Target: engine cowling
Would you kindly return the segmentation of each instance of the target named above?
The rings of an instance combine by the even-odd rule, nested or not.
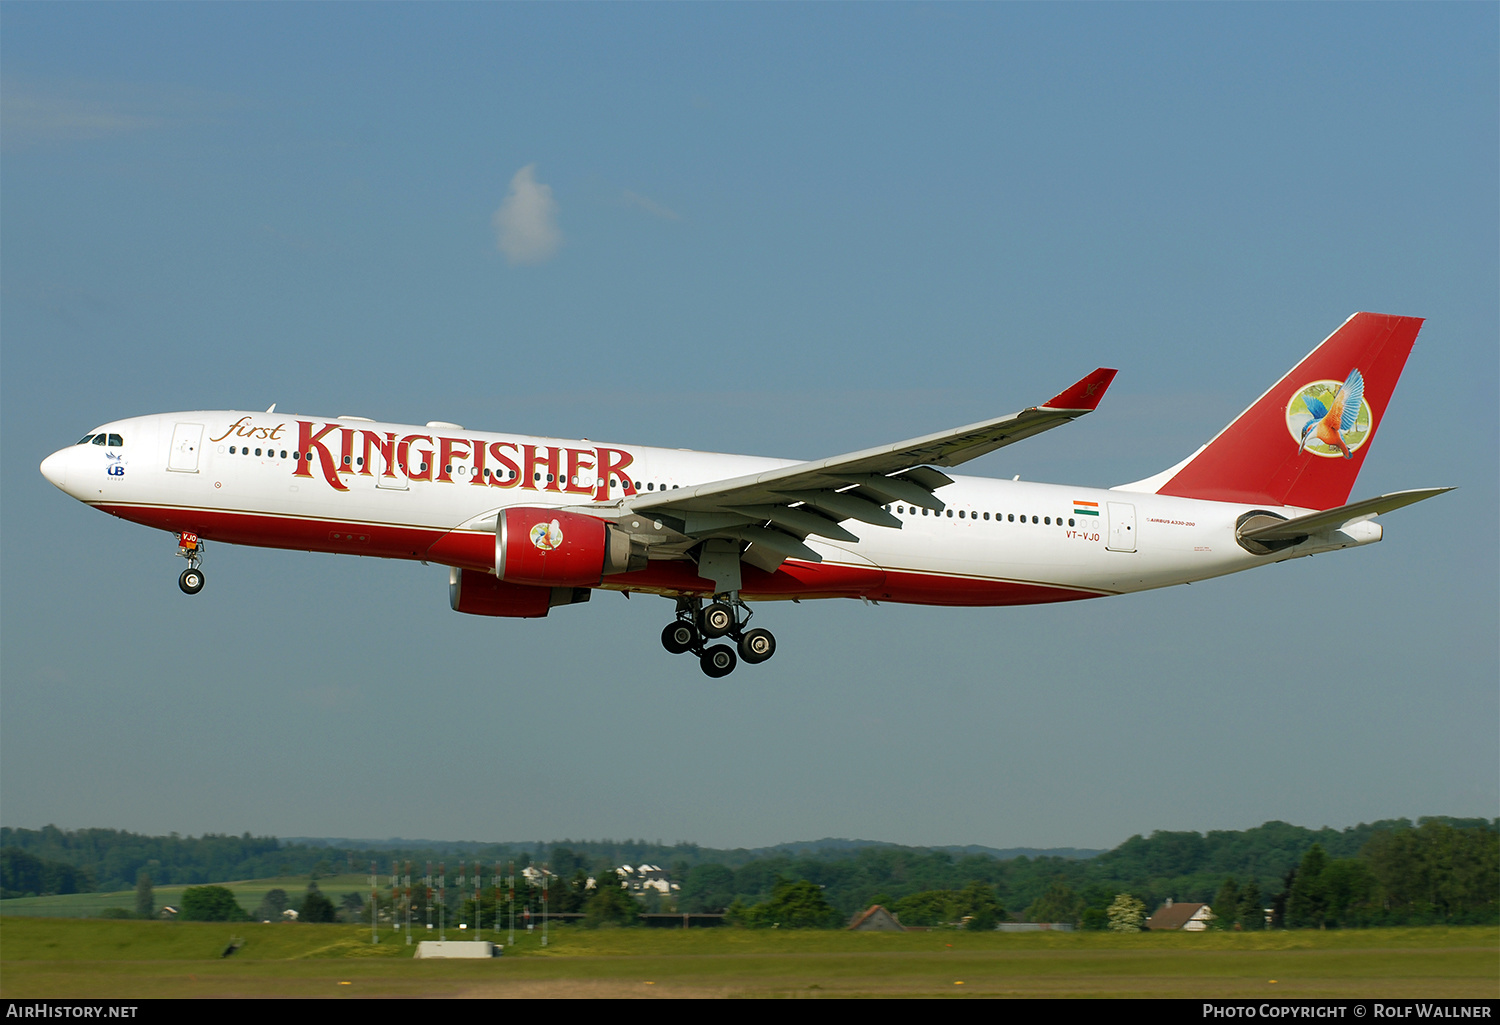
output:
[[[536,586],[503,581],[486,572],[451,568],[450,573],[450,608],[466,614],[516,618],[539,618],[547,616],[551,607],[588,601],[591,593],[587,588]]]
[[[511,583],[553,587],[590,587],[598,585],[605,575],[625,571],[630,566],[630,540],[628,535],[595,517],[553,509],[530,507],[512,507],[501,511],[496,532],[495,577]]]

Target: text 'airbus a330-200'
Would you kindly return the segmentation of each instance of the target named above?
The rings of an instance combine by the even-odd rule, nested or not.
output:
[[[772,657],[777,643],[769,630],[748,628],[749,600],[840,598],[946,606],[997,606],[1068,601],[1189,583],[1283,560],[1372,543],[1383,535],[1374,517],[1450,489],[1407,490],[1347,504],[1351,490],[1423,321],[1358,312],[1220,433],[1182,463],[1144,481],[1103,489],[949,475],[945,470],[1078,418],[1096,408],[1116,371],[1100,368],[1038,407],[927,436],[810,462],[479,432],[441,421],[418,427],[345,416],[329,419],[244,411],[201,411],[133,417],[102,425],[41,463],[41,473],[68,495],[118,517],[173,533],[188,564],[178,583],[188,595],[200,592],[205,541],[416,560],[450,566],[450,604],[458,612],[497,617],[543,617],[554,607],[585,602],[596,588],[674,598],[677,611],[660,638],[670,653],[693,653],[711,678]]]

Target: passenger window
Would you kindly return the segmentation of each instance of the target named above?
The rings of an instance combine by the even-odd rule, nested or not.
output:
[[[1052,517],[1048,516],[1044,518],[1045,520],[1045,524],[1047,525],[1051,525],[1051,518]]]
[[[1034,515],[1031,517],[1031,521],[1034,525],[1038,523],[1038,517]]]
[[[286,450],[282,450],[280,454],[280,458],[286,459],[288,454]]]
[[[930,513],[930,510],[925,507],[922,510],[922,515],[927,517]]]
[[[262,450],[259,448],[255,448],[255,455],[259,457],[262,453]],[[345,460],[347,464],[347,456]]]
[[[1015,518],[1015,514],[1010,514],[1007,518],[1009,522],[1014,522]]]
[[[983,514],[983,519],[987,521],[990,519],[990,513],[986,511]]]
[[[237,454],[236,446],[231,445],[229,448],[229,454]]]
[[[959,518],[966,518],[965,511],[961,509],[958,514]]]
[[[648,482],[647,487],[648,491],[654,490],[654,483]]]
[[[1067,522],[1070,527],[1074,526],[1075,522],[1073,518],[1069,518]]]

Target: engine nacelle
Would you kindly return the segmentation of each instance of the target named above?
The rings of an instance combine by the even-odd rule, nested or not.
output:
[[[539,618],[547,615],[551,607],[588,601],[591,593],[587,588],[535,586],[502,581],[485,572],[452,568],[450,572],[450,605],[453,610],[468,614],[517,618]]]
[[[495,576],[510,583],[554,587],[590,587],[598,585],[605,575],[622,572],[631,568],[631,543],[628,535],[595,517],[553,509],[533,507],[513,507],[501,510],[496,532]]]

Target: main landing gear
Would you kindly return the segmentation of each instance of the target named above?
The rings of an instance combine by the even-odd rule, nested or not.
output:
[[[181,590],[188,595],[195,595],[203,589],[205,581],[204,575],[200,568],[205,545],[195,533],[183,532],[179,536],[179,546],[177,555],[188,560],[188,567],[180,574],[178,583]]]
[[[677,598],[676,619],[664,628],[661,637],[664,648],[672,654],[693,653],[697,655],[703,672],[711,678],[721,678],[733,671],[739,661],[756,664],[766,661],[774,654],[776,646],[774,635],[766,629],[743,629],[752,613],[736,595],[717,596],[710,604],[700,609],[700,599],[684,597]],[[704,643],[725,637],[735,641],[735,645]]]

